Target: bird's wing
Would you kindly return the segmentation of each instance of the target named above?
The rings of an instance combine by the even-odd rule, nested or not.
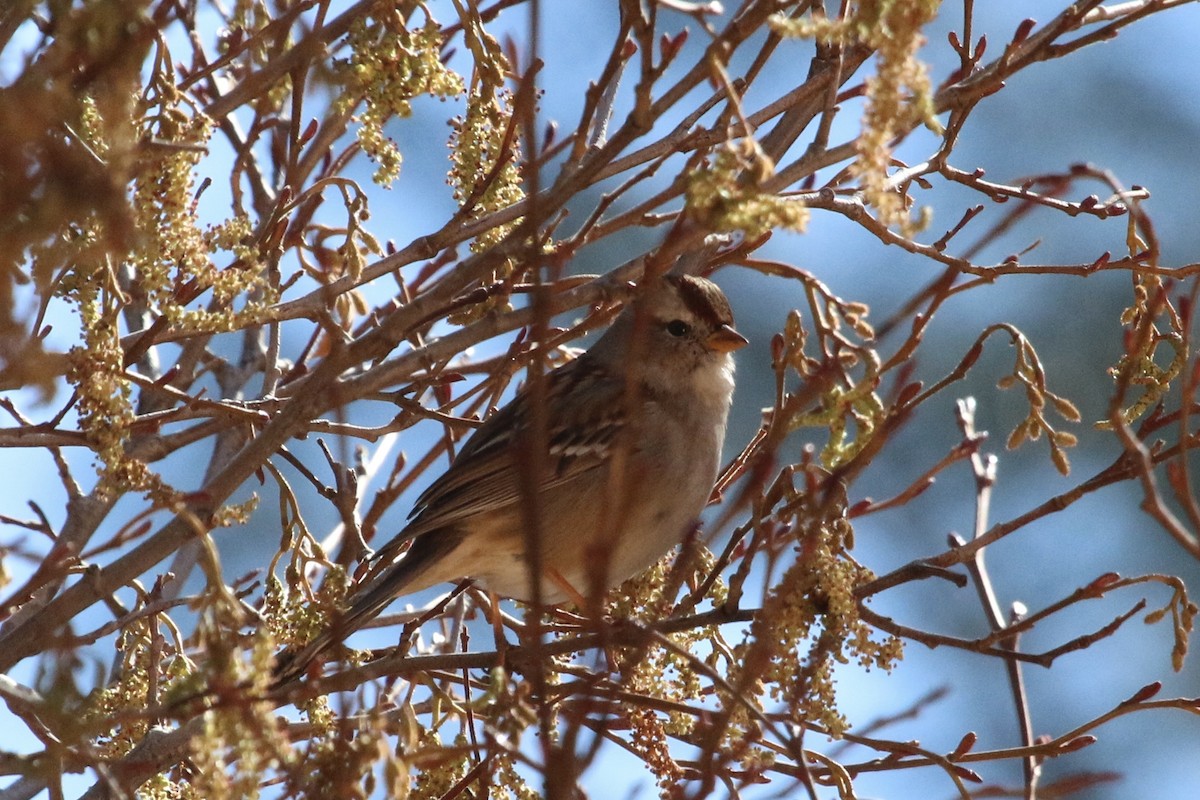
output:
[[[407,527],[376,554],[381,564],[395,557],[406,540],[446,527],[465,518],[509,509],[522,500],[520,439],[529,426],[532,411],[530,394],[523,391],[507,406],[492,416],[472,435],[445,472],[424,491],[415,504]],[[605,368],[584,356],[550,373],[546,394],[549,448],[536,483],[539,493],[572,481],[606,463],[611,446],[625,422],[624,382],[605,374]]]

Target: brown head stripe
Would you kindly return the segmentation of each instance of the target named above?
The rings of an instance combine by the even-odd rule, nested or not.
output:
[[[666,279],[677,287],[681,298],[691,312],[715,327],[726,324],[733,324],[732,311],[726,299],[716,285],[707,279],[686,275],[667,275]]]

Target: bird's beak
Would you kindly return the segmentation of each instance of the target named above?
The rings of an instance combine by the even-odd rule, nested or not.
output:
[[[707,338],[706,345],[710,350],[721,353],[726,353],[734,351],[748,344],[748,340],[738,332],[731,325],[723,324]]]

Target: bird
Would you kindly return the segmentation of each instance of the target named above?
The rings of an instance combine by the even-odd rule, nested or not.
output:
[[[735,385],[732,353],[749,343],[736,329],[729,301],[716,283],[696,275],[670,274],[652,277],[602,336],[580,356],[545,374],[540,394],[545,449],[533,458],[534,393],[528,386],[475,430],[444,472],[417,498],[405,527],[373,556],[373,567],[347,599],[345,608],[315,640],[277,661],[276,684],[295,678],[321,653],[376,616],[397,597],[446,582],[469,579],[495,595],[553,605],[595,596],[648,568],[692,532],[711,493],[717,474]],[[541,534],[536,539],[529,534],[531,500]],[[532,586],[531,562],[541,565],[537,591]],[[529,558],[529,542],[540,541],[540,558]]]

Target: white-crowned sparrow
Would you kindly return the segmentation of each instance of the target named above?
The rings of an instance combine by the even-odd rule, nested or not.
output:
[[[591,596],[647,568],[687,535],[708,499],[717,473],[734,386],[732,352],[748,343],[734,328],[730,304],[715,283],[699,277],[671,275],[656,279],[587,352],[544,377],[546,453],[530,459],[531,394],[524,391],[476,430],[447,469],[417,500],[408,525],[378,552],[375,566],[333,627],[281,666],[281,678],[297,674],[316,654],[368,621],[400,594],[468,577],[501,596],[523,599],[532,597],[527,549],[529,519],[541,520],[541,601],[550,604]],[[530,488],[536,493],[535,514],[530,514]]]

